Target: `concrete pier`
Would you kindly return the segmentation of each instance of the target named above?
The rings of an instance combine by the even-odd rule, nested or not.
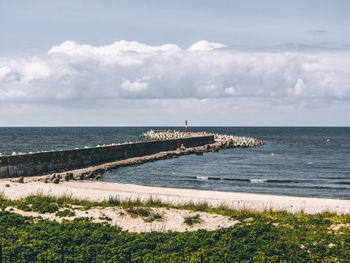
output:
[[[4,178],[26,176],[34,176],[52,173],[67,171],[115,161],[155,154],[160,152],[169,151],[173,151],[181,147],[196,147],[214,143],[214,135],[195,135],[189,137],[173,139],[142,142],[128,143],[117,145],[79,149],[48,152],[43,152],[28,154],[5,156],[0,156],[0,178]]]

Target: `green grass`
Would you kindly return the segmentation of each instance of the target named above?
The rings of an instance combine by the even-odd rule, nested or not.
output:
[[[158,220],[158,221],[163,219],[163,217],[160,213],[154,212],[151,208],[147,207],[143,207],[133,208],[134,207],[126,209],[128,210],[125,211],[134,218],[139,217],[139,216],[143,218],[144,221],[149,223],[154,221]]]
[[[153,215],[152,215],[154,220],[162,220],[163,219],[163,215],[159,213],[153,213]]]
[[[333,225],[350,224],[350,215],[337,215],[333,213],[323,213],[312,215],[303,213],[291,214],[284,211],[272,211],[268,210],[261,212],[229,209],[225,206],[212,207],[205,203],[198,204],[190,203],[178,206],[164,203],[154,198],[147,200],[123,200],[113,197],[103,202],[94,202],[73,199],[70,195],[59,198],[37,195],[14,201],[8,200],[0,193],[0,243],[5,247],[20,254],[24,252],[38,259],[48,254],[59,257],[60,244],[65,244],[67,258],[72,257],[72,251],[74,247],[76,257],[84,261],[83,254],[87,257],[99,252],[97,256],[97,262],[122,262],[127,260],[127,253],[131,250],[133,257],[133,262],[141,262],[141,258],[146,262],[153,262],[153,254],[156,262],[189,262],[200,262],[199,255],[203,255],[205,262],[278,262],[333,262],[350,262],[350,227],[342,227],[335,231]],[[94,223],[87,219],[78,218],[72,221],[65,221],[61,223],[35,218],[21,216],[10,212],[4,212],[5,207],[13,207],[41,213],[56,213],[60,210],[72,210],[72,205],[77,205],[85,209],[96,207],[119,207],[146,220],[162,220],[162,215],[155,213],[153,208],[158,207],[183,209],[213,213],[224,215],[241,222],[232,227],[213,231],[198,231],[179,233],[174,232],[128,233],[106,223]]]
[[[198,213],[197,215],[191,216],[185,216],[184,219],[184,223],[190,226],[193,226],[195,224],[199,224],[201,221],[200,216]]]
[[[150,223],[156,221],[162,221],[164,219],[162,214],[155,212],[152,211],[148,217],[143,218],[145,222]]]
[[[254,218],[255,220],[261,218],[268,218],[279,221],[297,223],[303,221],[315,224],[319,222],[338,223],[350,223],[350,215],[343,215],[339,216],[335,214],[326,212],[314,215],[309,215],[302,212],[300,213],[292,214],[285,211],[278,211],[266,210],[259,212],[247,209],[235,210],[223,205],[216,207],[211,207],[208,203],[204,202],[199,203],[189,202],[185,204],[177,205],[166,203],[152,197],[143,201],[141,198],[121,200],[117,197],[110,197],[109,199],[102,202],[94,202],[86,200],[73,199],[69,194],[61,197],[46,196],[39,193],[35,195],[31,195],[23,199],[17,200],[10,200],[5,198],[3,194],[0,191],[0,208],[3,209],[8,206],[12,206],[24,211],[32,211],[40,213],[55,213],[63,208],[67,208],[71,209],[73,205],[81,207],[80,209],[87,210],[96,207],[119,207],[138,215],[145,217],[149,216],[150,208],[169,208],[205,212],[227,216],[236,220],[242,221],[248,218]]]
[[[55,215],[59,217],[71,217],[75,216],[75,212],[69,209],[64,209],[64,210],[56,212],[56,214]]]
[[[119,206],[121,203],[122,202],[118,199],[120,198],[114,197],[111,196],[106,202],[106,204],[110,205],[111,206]]]
[[[191,262],[198,262],[201,254],[207,262],[278,262],[278,258],[283,262],[349,262],[350,254],[350,234],[348,228],[342,228],[337,231],[333,231],[329,229],[328,215],[319,215],[313,216],[308,220],[303,216],[286,224],[279,220],[264,216],[247,221],[229,228],[212,231],[201,230],[192,232],[176,233],[172,232],[162,233],[155,232],[138,234],[134,233],[124,232],[117,228],[104,223],[93,223],[87,219],[77,219],[60,223],[26,217],[7,212],[0,212],[0,241],[5,249],[9,248],[13,251],[21,251],[30,255],[34,258],[39,259],[47,254],[51,254],[58,259],[60,258],[61,244],[65,245],[66,258],[71,258],[73,247],[75,251],[75,258],[92,257],[94,253],[101,252],[97,256],[97,262],[125,262],[127,258],[127,252],[131,250],[134,262],[140,262],[142,257],[145,262],[151,262],[154,254],[156,262],[187,262],[189,256]]]
[[[112,218],[105,216],[99,217],[100,220],[108,221],[112,221]]]
[[[145,209],[147,208],[132,208],[134,207],[127,209],[126,212],[131,215],[131,217],[135,218],[139,216],[144,217],[148,217],[151,213],[150,209],[149,208]]]

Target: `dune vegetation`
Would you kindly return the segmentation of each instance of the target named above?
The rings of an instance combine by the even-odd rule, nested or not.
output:
[[[260,212],[245,210],[233,210],[223,206],[219,207],[212,207],[205,203],[196,204],[192,203],[176,206],[153,199],[142,201],[138,199],[122,201],[117,198],[111,198],[103,202],[92,202],[84,200],[77,200],[67,196],[61,198],[39,195],[33,195],[19,200],[10,200],[0,196],[0,241],[3,255],[17,257],[17,261],[25,261],[50,259],[89,262],[147,262],[330,262],[350,262],[350,215],[338,215],[330,213],[323,213],[311,215],[303,213],[293,214],[282,211],[266,211]],[[74,216],[74,209],[89,209],[93,207],[122,207],[135,216],[144,216],[148,218],[161,219],[161,215],[151,215],[149,208],[158,207],[206,212],[224,215],[240,222],[229,228],[221,228],[214,231],[198,230],[199,231],[134,233],[123,231],[117,226],[109,224],[108,219],[100,223],[94,223],[88,218],[76,218],[60,222],[34,217],[23,216],[13,212],[14,208],[24,211],[35,211],[43,214],[48,213],[57,213],[61,211],[60,216]],[[188,225],[194,224],[200,221],[199,217],[184,218]]]

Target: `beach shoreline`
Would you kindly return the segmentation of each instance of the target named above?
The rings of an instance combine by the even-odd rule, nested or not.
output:
[[[301,197],[260,194],[214,191],[190,189],[171,188],[114,183],[95,181],[72,181],[55,184],[36,181],[32,178],[26,179],[25,183],[19,183],[9,179],[0,179],[0,190],[6,198],[13,199],[19,199],[34,194],[39,194],[57,196],[69,196],[79,199],[86,199],[92,201],[104,201],[111,197],[117,197],[122,200],[135,199],[146,200],[150,198],[158,199],[165,203],[179,205],[191,202],[196,203],[207,203],[211,206],[218,206],[223,205],[229,208],[238,210],[247,209],[257,211],[271,210],[276,211],[286,211],[292,213],[296,213],[303,212],[309,214],[313,214],[325,212],[330,212],[340,214],[350,214],[350,200]]]

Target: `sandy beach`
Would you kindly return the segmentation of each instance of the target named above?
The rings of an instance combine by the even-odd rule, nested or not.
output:
[[[212,206],[225,205],[228,207],[236,209],[250,209],[260,211],[267,209],[278,210],[285,210],[292,213],[301,212],[312,214],[323,212],[333,212],[339,214],[346,214],[350,213],[350,200],[312,198],[255,194],[240,193],[186,189],[156,187],[135,185],[89,181],[73,181],[56,184],[30,181],[26,183],[17,183],[13,182],[8,179],[0,179],[0,190],[7,198],[14,199],[22,198],[32,194],[40,193],[46,195],[60,196],[65,195],[69,195],[75,198],[96,201],[102,201],[115,196],[119,197],[121,200],[138,198],[143,199],[147,199],[151,197],[159,199],[165,203],[180,204],[191,202],[197,203],[206,202]],[[7,183],[9,187],[4,187]]]

